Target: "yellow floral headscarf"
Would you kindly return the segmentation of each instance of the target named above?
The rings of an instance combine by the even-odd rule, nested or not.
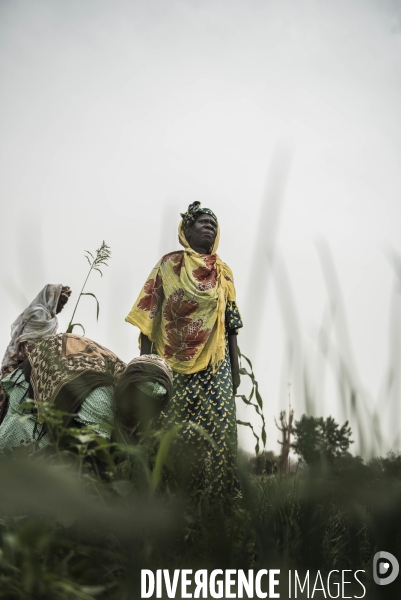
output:
[[[217,235],[210,254],[199,254],[191,248],[186,238],[182,219],[178,230],[180,243],[185,250],[173,252],[164,256],[153,269],[130,313],[125,320],[138,327],[153,343],[158,354],[164,357],[174,371],[186,374],[193,373],[204,369],[211,365],[214,371],[225,357],[225,309],[228,301],[236,302],[232,271],[216,254],[220,235],[220,229],[217,221]]]

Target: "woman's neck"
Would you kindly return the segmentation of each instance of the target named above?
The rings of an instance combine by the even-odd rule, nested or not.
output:
[[[193,245],[195,246],[190,245],[191,248],[196,252],[200,254],[211,254],[210,249],[210,248],[201,247],[197,246]]]

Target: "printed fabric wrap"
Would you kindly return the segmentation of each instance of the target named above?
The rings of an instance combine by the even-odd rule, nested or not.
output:
[[[155,266],[126,320],[140,329],[154,344],[156,352],[166,360],[175,372],[183,374],[191,374],[205,369],[210,365],[214,372],[225,357],[225,311],[227,303],[236,301],[232,271],[216,254],[219,238],[219,225],[216,238],[210,254],[199,254],[191,248],[185,236],[183,220],[179,226],[179,241],[185,250],[168,253]]]
[[[90,339],[72,334],[65,333],[52,336],[45,340],[40,341],[31,352],[28,358],[31,367],[30,382],[32,387],[35,404],[43,402],[52,403],[63,388],[86,373],[95,373],[99,375],[107,375],[109,379],[108,384],[116,384],[120,376],[126,368],[126,364],[122,361],[111,351]]]
[[[58,325],[58,320],[56,316],[57,305],[63,288],[62,284],[47,284],[30,304],[17,318],[13,323],[11,327],[11,340],[6,350],[1,367],[3,376],[9,372],[8,367],[11,366],[12,370],[16,368],[19,362],[18,355],[20,344],[28,340],[31,341],[49,337],[57,331]]]

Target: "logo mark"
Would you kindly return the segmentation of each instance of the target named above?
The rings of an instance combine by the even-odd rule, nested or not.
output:
[[[388,552],[384,551],[380,551],[375,554],[373,561],[373,577],[376,584],[381,585],[387,585],[393,582],[397,577],[399,573],[399,563],[395,556]]]

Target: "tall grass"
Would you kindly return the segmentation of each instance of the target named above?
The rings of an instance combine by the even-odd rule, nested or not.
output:
[[[286,477],[250,475],[246,463],[241,467],[242,498],[227,506],[205,501],[194,505],[179,488],[172,493],[159,485],[161,469],[166,468],[166,450],[177,431],[167,433],[148,431],[138,446],[113,445],[114,459],[107,464],[107,478],[99,477],[89,458],[103,458],[110,445],[106,441],[98,443],[91,429],[68,429],[70,446],[62,451],[56,441],[49,449],[34,453],[31,446],[21,446],[11,456],[0,459],[0,599],[68,599],[72,598],[125,599],[139,597],[140,570],[163,568],[251,569],[278,568],[285,574],[292,570],[328,573],[332,569],[366,570],[362,581],[369,591],[368,599],[380,598],[378,587],[372,581],[372,557],[380,549],[401,556],[401,457],[394,455],[366,463],[349,455],[317,469],[305,469]],[[393,598],[399,595],[400,587],[397,581],[389,586]],[[282,597],[286,597],[285,576],[281,584]]]
[[[82,296],[90,296],[94,298],[96,302],[96,318],[99,319],[99,302],[96,296],[91,292],[84,292],[85,287],[92,272],[96,271],[103,277],[101,267],[107,266],[107,262],[111,256],[110,247],[103,241],[100,247],[96,251],[94,256],[90,251],[85,251],[85,257],[89,264],[89,271],[86,277],[80,292],[69,323],[67,329],[67,333],[72,333],[75,326],[76,327],[80,327],[85,336],[85,331],[83,325],[80,323],[73,323],[74,317],[78,306]]]

